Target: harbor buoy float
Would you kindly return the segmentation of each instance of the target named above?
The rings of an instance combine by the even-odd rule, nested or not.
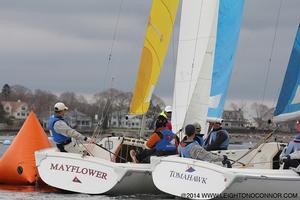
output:
[[[34,152],[38,150],[46,148],[51,147],[49,140],[47,135],[41,126],[39,121],[34,113],[35,112],[31,112],[16,136],[9,147],[0,159],[0,183],[11,184],[34,184],[38,177],[38,173],[37,169],[35,165],[35,161]]]

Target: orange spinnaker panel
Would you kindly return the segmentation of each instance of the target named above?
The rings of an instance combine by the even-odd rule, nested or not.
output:
[[[38,173],[35,162],[34,152],[41,149],[51,147],[51,145],[46,134],[40,124],[35,114],[31,112],[24,123],[22,127],[15,138],[12,143],[4,154],[0,160],[0,183],[11,184],[34,184]]]

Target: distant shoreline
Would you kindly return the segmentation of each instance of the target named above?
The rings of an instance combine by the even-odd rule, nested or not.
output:
[[[241,143],[247,143],[249,142],[256,143],[260,141],[265,137],[271,132],[271,130],[265,131],[261,131],[263,130],[258,131],[238,132],[233,131],[235,130],[227,129],[230,134],[230,143],[236,144]],[[98,133],[99,137],[112,136],[118,136],[137,137],[139,134],[139,130],[135,129],[108,129],[103,132],[99,134]],[[281,133],[277,132],[273,134],[273,136],[267,141],[276,141],[285,143],[289,141],[293,138],[296,133]],[[4,137],[7,136],[15,136],[19,130],[14,130],[11,129],[7,130],[0,130],[0,136]],[[91,136],[94,132],[94,130],[79,130],[82,134]],[[143,138],[147,139],[151,135],[152,131],[148,130],[144,134]],[[50,136],[49,132],[48,130],[44,131]]]

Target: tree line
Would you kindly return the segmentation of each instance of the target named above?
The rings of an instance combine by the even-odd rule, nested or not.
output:
[[[49,91],[38,89],[33,91],[25,86],[19,85],[11,85],[5,84],[2,88],[0,97],[0,101],[16,101],[20,100],[27,103],[30,110],[32,110],[39,116],[49,116],[53,110],[53,106],[56,102],[61,101],[63,102],[72,110],[76,109],[77,111],[81,112],[94,119],[95,115],[98,115],[99,120],[101,119],[104,129],[108,126],[112,113],[128,113],[132,96],[132,92],[125,92],[113,88],[94,94],[92,102],[88,102],[86,98],[82,95],[79,95],[73,92],[64,92],[59,95],[54,94]],[[249,106],[252,112],[249,116],[256,125],[254,126],[259,129],[264,129],[269,127],[268,120],[272,119],[274,108],[271,108],[266,105],[257,103],[254,103]],[[155,119],[165,106],[164,101],[160,98],[154,95],[153,95],[148,112],[147,111],[146,117],[153,120],[148,124],[148,128],[153,128],[154,126]],[[231,103],[231,109],[237,111],[242,111],[243,115],[241,120],[245,120],[245,113],[247,113],[247,104],[239,104]],[[11,123],[12,119],[8,119],[1,103],[0,105],[0,123]],[[122,116],[118,116],[119,124],[120,124]],[[289,126],[293,127],[293,121]]]
[[[103,124],[104,128],[107,127],[109,120],[113,112],[119,112],[128,113],[131,100],[132,96],[132,92],[126,92],[118,90],[113,88],[97,93],[93,95],[93,101],[89,103],[83,95],[79,95],[73,92],[64,92],[59,95],[54,94],[49,91],[38,89],[33,91],[25,86],[19,85],[11,85],[5,84],[2,88],[0,97],[0,101],[16,101],[20,100],[27,103],[30,109],[34,111],[38,116],[47,116],[53,111],[53,107],[55,103],[59,101],[63,102],[72,110],[76,109],[77,111],[81,112],[94,119],[95,115],[99,116],[99,120],[102,119]],[[153,95],[147,115],[148,118],[155,118],[164,107],[165,105],[164,101],[160,98],[154,95]],[[2,104],[0,104],[0,122],[4,122],[8,119],[5,119],[5,112],[3,108]]]

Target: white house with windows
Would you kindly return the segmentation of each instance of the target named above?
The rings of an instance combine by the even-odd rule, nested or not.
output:
[[[223,115],[222,117],[224,121],[223,126],[223,127],[230,128],[246,128],[250,127],[250,124],[248,120],[246,119],[245,119],[243,111],[241,109],[239,110],[224,110]]]
[[[71,110],[73,111],[68,111],[65,116],[66,121],[67,120],[71,127],[75,127],[79,129],[88,129],[92,127],[92,118],[83,113],[78,111],[79,110]]]
[[[7,113],[8,117],[15,117],[13,118],[18,119],[22,120],[26,119],[29,114],[29,108],[27,103],[20,100],[16,101],[2,101],[1,103],[3,107],[5,112]]]
[[[141,116],[138,116],[128,117],[126,112],[113,112],[109,121],[109,127],[112,128],[140,128],[141,126]]]

